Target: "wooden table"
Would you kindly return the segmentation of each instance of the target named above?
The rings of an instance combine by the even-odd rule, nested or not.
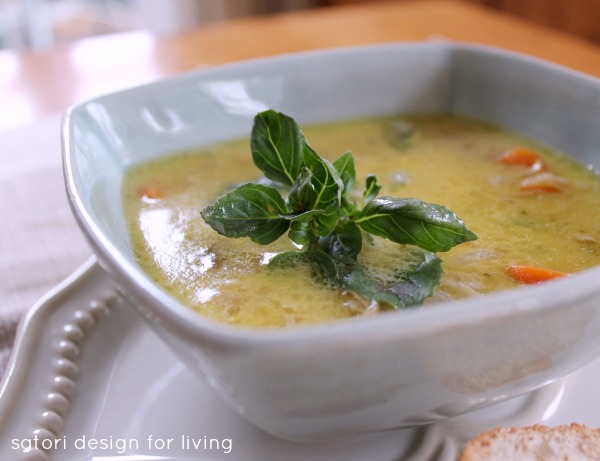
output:
[[[157,37],[145,32],[138,32],[87,39],[44,54],[0,52],[0,130],[26,125],[45,116],[61,112],[77,101],[121,88],[146,82],[165,76],[202,67],[261,56],[320,48],[384,42],[441,39],[482,43],[518,51],[550,60],[593,75],[600,76],[600,47],[572,37],[470,4],[448,0],[411,0],[391,2],[369,2],[341,7],[334,7],[263,17],[243,19],[209,26],[174,37]]]

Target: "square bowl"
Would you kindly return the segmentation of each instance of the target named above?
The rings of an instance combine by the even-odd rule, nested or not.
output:
[[[76,217],[104,269],[112,276],[116,286],[181,360],[211,384],[243,416],[270,433],[293,440],[323,440],[367,432],[425,424],[454,416],[537,389],[570,373],[596,358],[600,351],[600,266],[553,282],[386,315],[301,328],[254,330],[217,324],[182,305],[153,282],[136,263],[129,241],[121,204],[121,185],[127,167],[166,155],[248,135],[254,114],[269,107],[291,115],[302,124],[418,112],[453,112],[490,122],[548,144],[597,169],[600,165],[600,81],[570,70],[524,56],[480,46],[448,43],[407,43],[326,50],[238,63],[190,73],[84,102],[68,110],[63,127],[64,169],[68,195]]]

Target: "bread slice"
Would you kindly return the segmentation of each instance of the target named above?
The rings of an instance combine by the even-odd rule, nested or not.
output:
[[[460,457],[460,461],[600,461],[600,429],[590,429],[583,425],[573,423],[553,428],[541,425],[522,427],[502,427],[490,430],[469,441]]]

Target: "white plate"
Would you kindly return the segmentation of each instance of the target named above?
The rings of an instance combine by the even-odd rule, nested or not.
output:
[[[41,301],[24,320],[20,328],[14,352],[0,392],[0,459],[81,461],[86,460],[159,460],[176,459],[250,461],[257,460],[401,460],[454,460],[465,439],[490,426],[530,424],[541,421],[553,425],[577,422],[600,427],[600,395],[596,390],[600,377],[600,360],[595,362],[566,379],[535,393],[471,414],[468,419],[457,418],[420,429],[410,429],[370,435],[334,443],[307,445],[288,442],[269,436],[245,421],[210,388],[181,364],[114,290],[111,282],[92,259],[76,273]],[[158,449],[169,442],[170,449]],[[57,449],[45,450],[52,443]]]

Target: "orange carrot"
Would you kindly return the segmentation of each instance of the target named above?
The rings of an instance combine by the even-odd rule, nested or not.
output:
[[[566,185],[566,181],[562,178],[547,172],[543,172],[523,179],[519,187],[521,191],[546,192],[561,192]]]
[[[507,274],[515,281],[526,284],[534,284],[553,279],[565,276],[568,274],[540,267],[515,265],[510,265],[506,270]]]
[[[498,161],[504,164],[511,165],[517,165],[533,169],[533,170],[538,171],[545,168],[544,162],[537,153],[529,149],[519,147],[518,147],[504,151],[499,157]]]
[[[158,187],[154,186],[149,186],[147,187],[141,191],[140,195],[145,199],[156,200],[162,198],[163,194],[162,190]]]

